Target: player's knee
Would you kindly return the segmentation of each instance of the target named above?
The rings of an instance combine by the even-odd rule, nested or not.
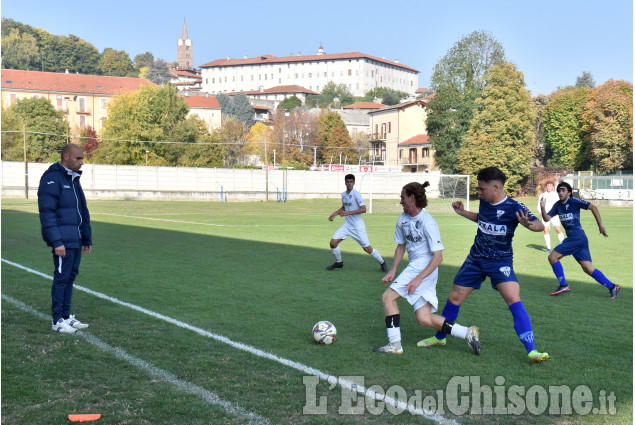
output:
[[[373,250],[372,246],[369,245],[369,246],[363,248],[365,252],[368,252],[366,253],[370,254],[374,251]]]
[[[338,242],[337,241],[332,239],[330,242],[330,248],[333,249],[337,247],[338,246]]]
[[[417,317],[417,321],[419,325],[426,327],[433,327],[432,318],[431,319],[431,314],[419,314]]]
[[[595,268],[591,265],[582,265],[582,268],[585,273],[589,275],[593,275],[592,274],[595,270]]]

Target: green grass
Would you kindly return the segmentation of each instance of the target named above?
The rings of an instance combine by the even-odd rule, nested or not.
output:
[[[115,201],[89,201],[95,243],[92,254],[84,256],[76,284],[334,376],[363,376],[365,385],[402,386],[409,395],[435,396],[455,376],[480,377],[480,385],[512,387],[589,386],[597,407],[599,394],[615,394],[617,415],[534,415],[525,410],[521,415],[452,415],[446,406],[444,416],[465,424],[603,424],[632,423],[633,407],[633,302],[633,218],[631,209],[599,207],[610,238],[600,237],[591,213],[583,214],[582,223],[589,237],[594,264],[623,288],[616,300],[608,300],[608,291],[587,276],[570,256],[562,261],[572,292],[555,298],[548,295],[556,283],[544,252],[542,234],[518,228],[514,244],[516,273],[520,282],[523,302],[531,317],[538,350],[549,351],[551,361],[530,366],[513,328],[511,313],[487,281],[462,305],[458,323],[480,326],[483,354],[475,358],[463,340],[450,339],[444,348],[420,349],[415,342],[435,332],[417,325],[410,305],[400,300],[403,356],[373,354],[372,348],[387,342],[380,294],[384,291],[378,264],[352,240],[341,244],[345,269],[328,272],[324,267],[333,261],[328,242],[341,220],[331,223],[326,217],[340,206],[337,200],[306,200],[285,203],[215,203]],[[2,299],[2,424],[61,424],[69,413],[102,412],[101,424],[175,424],[244,423],[246,419],[175,386],[174,382],[154,375],[77,335],[53,334],[48,319]],[[73,312],[91,325],[87,332],[105,343],[233,404],[275,423],[434,423],[408,413],[339,415],[342,390],[321,380],[316,395],[327,397],[327,415],[303,415],[303,405],[307,405],[304,372],[76,289],[73,296]],[[51,276],[50,250],[41,239],[35,200],[2,200],[2,258]],[[453,213],[435,214],[446,247],[437,290],[442,309],[454,276],[468,252],[476,231],[475,225]],[[2,262],[2,293],[49,317],[50,311],[50,280]],[[372,245],[391,262],[396,214],[364,216]],[[338,339],[331,347],[313,344],[310,329],[319,320],[331,320],[338,328]]]

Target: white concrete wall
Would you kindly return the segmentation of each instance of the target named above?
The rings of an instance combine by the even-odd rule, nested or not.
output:
[[[313,171],[291,170],[268,170],[255,169],[198,168],[86,164],[82,168],[81,184],[88,199],[147,199],[202,200],[221,201],[221,193],[224,201],[245,201],[266,200],[268,179],[269,200],[276,200],[277,193],[281,196],[285,183],[287,188],[287,199],[326,198],[338,198],[345,189],[344,176],[350,172],[356,176],[356,187],[365,197],[386,198],[398,200],[401,188],[411,181],[430,181],[429,197],[438,197],[438,174],[390,173],[371,173],[359,171],[359,166],[347,166],[346,171]],[[0,162],[2,197],[25,197],[25,165],[20,162]],[[28,163],[28,192],[30,198],[36,198],[40,177],[51,164]]]

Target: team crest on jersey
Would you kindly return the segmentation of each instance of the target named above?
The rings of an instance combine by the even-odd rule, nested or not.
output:
[[[506,212],[503,210],[497,210],[497,219],[501,219],[499,218]]]
[[[569,204],[566,204],[565,206],[565,210],[568,210],[569,206]]]
[[[507,277],[509,277],[511,273],[511,268],[507,266],[503,267],[502,266],[499,270]]]
[[[420,221],[416,221],[415,223],[415,227],[417,230],[421,228],[422,224],[422,222]]]
[[[507,227],[504,225],[499,225],[483,221],[479,221],[478,225],[480,230],[484,233],[491,235],[498,236],[505,236],[507,233]]]

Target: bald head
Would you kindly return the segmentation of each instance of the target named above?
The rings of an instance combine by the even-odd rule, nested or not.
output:
[[[84,155],[82,148],[75,144],[70,143],[65,145],[61,153],[61,160],[60,162],[62,166],[73,171],[78,172],[83,164]]]

